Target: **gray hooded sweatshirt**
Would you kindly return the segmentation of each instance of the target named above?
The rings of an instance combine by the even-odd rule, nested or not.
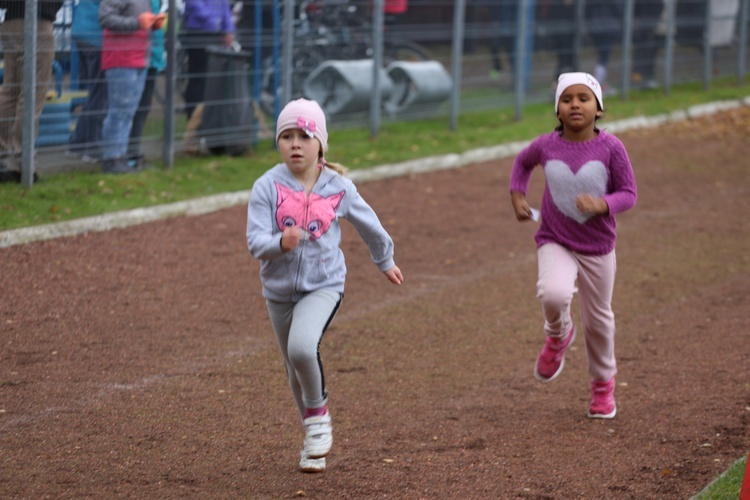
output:
[[[246,234],[248,247],[253,256],[261,261],[260,275],[264,297],[277,302],[296,302],[305,294],[325,287],[343,294],[346,271],[344,255],[340,248],[341,236],[339,218],[344,218],[352,224],[369,249],[373,261],[383,273],[394,266],[394,244],[373,210],[359,194],[352,181],[328,168],[324,168],[310,195],[306,196],[304,188],[295,178],[284,163],[280,163],[269,170],[254,183],[250,196]],[[303,231],[303,238],[298,248],[284,254],[281,247],[282,230],[287,227],[300,227]]]

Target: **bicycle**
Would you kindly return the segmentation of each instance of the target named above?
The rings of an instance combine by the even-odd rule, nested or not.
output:
[[[374,54],[371,21],[367,16],[360,14],[357,6],[349,4],[345,1],[309,0],[300,5],[298,18],[294,22],[294,46],[292,58],[292,99],[303,97],[303,85],[308,76],[326,60],[345,60],[372,59]],[[426,61],[431,59],[429,51],[418,44],[388,32],[383,41],[383,65],[387,66],[394,61]],[[276,101],[283,95],[283,85],[280,81],[274,90],[274,82],[279,63],[270,55],[264,59],[262,68],[260,102],[261,108],[268,114],[273,115]]]

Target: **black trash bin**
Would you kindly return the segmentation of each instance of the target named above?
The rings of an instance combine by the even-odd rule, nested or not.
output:
[[[204,97],[204,108],[198,133],[205,141],[206,148],[214,155],[226,154],[236,156],[244,154],[248,149],[252,139],[252,131],[255,126],[249,77],[251,52],[238,51],[228,47],[218,47],[210,46],[206,48],[208,60],[208,67]]]

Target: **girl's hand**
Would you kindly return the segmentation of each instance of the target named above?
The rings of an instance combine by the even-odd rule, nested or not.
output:
[[[609,208],[606,202],[603,198],[596,198],[589,194],[582,194],[577,197],[576,201],[576,205],[579,211],[584,215],[605,215],[609,213]]]
[[[395,284],[400,285],[403,281],[403,276],[401,271],[395,264],[392,268],[384,272],[389,281]]]
[[[158,30],[163,28],[164,25],[166,20],[166,15],[163,13],[159,13],[161,14],[156,15],[152,26],[154,30]]]
[[[517,220],[523,222],[531,220],[532,216],[532,212],[530,207],[527,202],[524,194],[518,191],[513,191],[511,194],[511,198],[512,204]]]
[[[138,16],[138,20],[140,28],[146,30],[151,29],[155,21],[156,15],[150,12],[143,12]]]
[[[299,245],[301,238],[301,230],[297,227],[285,227],[283,233],[282,232],[281,245],[282,251],[286,253],[295,249]]]

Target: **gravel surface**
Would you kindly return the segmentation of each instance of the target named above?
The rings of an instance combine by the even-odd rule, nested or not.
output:
[[[245,207],[0,249],[0,496],[24,498],[291,498],[690,498],[750,450],[750,257],[748,243],[750,106],[702,118],[621,135],[635,168],[640,194],[638,206],[618,218],[618,272],[614,303],[618,329],[617,417],[609,422],[586,419],[589,392],[583,343],[571,347],[563,374],[551,384],[540,384],[531,373],[543,339],[541,314],[535,295],[536,265],[532,225],[514,221],[507,191],[511,159],[360,184],[359,188],[393,236],[406,283],[395,288],[378,272],[352,227],[345,222],[343,244],[349,268],[346,298],[321,347],[330,395],[335,441],[325,474],[302,474],[296,470],[303,435],[259,288],[258,265],[245,249]],[[539,203],[543,178],[536,172],[530,199]]]

